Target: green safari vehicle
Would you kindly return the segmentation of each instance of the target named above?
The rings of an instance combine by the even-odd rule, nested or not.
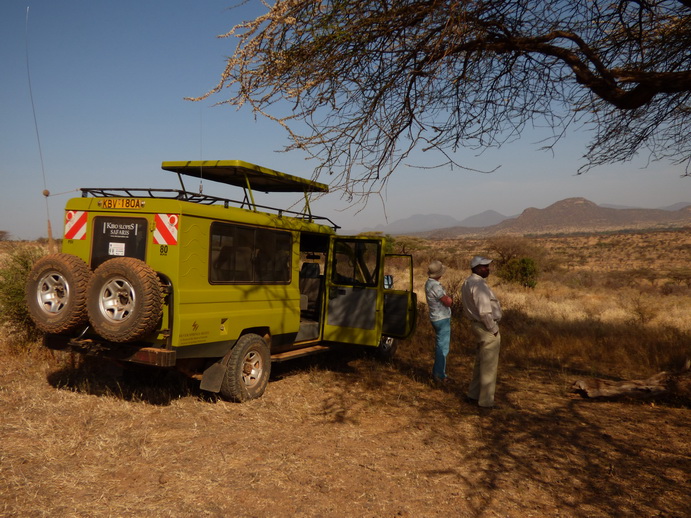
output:
[[[201,389],[216,393],[229,400],[244,401],[262,396],[269,380],[271,364],[337,347],[369,347],[384,359],[392,357],[399,339],[407,338],[415,328],[417,303],[413,289],[412,256],[386,254],[384,237],[337,236],[338,227],[328,219],[311,214],[308,194],[329,191],[326,185],[236,160],[214,161],[163,162],[162,169],[178,174],[182,189],[82,188],[82,196],[67,201],[62,252],[40,258],[32,269],[26,287],[27,308],[47,347],[107,357],[119,361],[176,369],[200,381]],[[240,187],[241,199],[233,200],[185,190],[183,175]],[[300,212],[255,204],[254,192],[304,192],[305,208]]]

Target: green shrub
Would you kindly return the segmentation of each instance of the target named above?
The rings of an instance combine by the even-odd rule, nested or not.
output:
[[[517,283],[529,288],[533,288],[537,285],[538,271],[537,265],[533,259],[526,257],[520,258],[513,258],[504,263],[500,268],[497,273],[499,277],[507,281]]]
[[[0,260],[0,321],[12,332],[24,335],[30,339],[37,339],[40,335],[29,315],[25,302],[25,284],[34,262],[39,258],[46,254],[46,250],[40,246],[23,245],[10,248]]]
[[[561,267],[560,261],[555,257],[550,255],[547,249],[535,240],[524,237],[510,236],[499,236],[488,239],[487,244],[490,257],[495,260],[494,264],[498,271],[512,260],[520,260],[523,258],[528,258],[532,261],[539,272],[552,272],[557,270]]]

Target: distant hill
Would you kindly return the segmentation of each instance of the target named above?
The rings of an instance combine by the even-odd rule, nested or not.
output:
[[[671,205],[672,206],[663,207],[659,208],[662,210],[675,211],[681,210],[687,207],[691,206],[691,203],[681,202]]]
[[[663,207],[658,207],[659,210],[675,211],[680,210],[686,207],[691,205],[691,203],[684,202],[680,202],[669,206]],[[637,207],[612,204],[602,204],[598,206],[605,208],[622,209],[636,209]]]
[[[384,234],[399,235],[403,234],[440,237],[459,235],[488,235],[500,233],[569,233],[593,230],[610,230],[658,227],[663,228],[677,228],[691,225],[689,218],[691,203],[682,202],[657,209],[643,209],[618,205],[598,205],[583,198],[569,198],[556,203],[544,209],[529,208],[519,215],[508,217],[493,210],[488,210],[459,221],[451,216],[438,214],[416,215],[372,228],[343,230],[343,234],[356,234],[360,232],[380,232]]]
[[[448,215],[433,214],[425,215],[417,214],[401,220],[397,220],[387,225],[379,225],[375,227],[363,229],[365,232],[369,231],[380,232],[393,235],[425,232],[435,230],[453,227],[485,227],[495,225],[509,218],[493,210],[488,210],[478,214],[467,218],[460,221]]]
[[[437,214],[425,215],[417,214],[404,219],[399,220],[387,225],[382,225],[366,230],[380,232],[387,234],[395,234],[423,232],[438,229],[457,226],[461,224],[458,220],[450,216]]]
[[[449,227],[420,234],[431,238],[449,238],[467,235],[571,233],[590,231],[609,231],[630,229],[691,227],[691,204],[678,204],[684,207],[677,210],[655,209],[637,209],[633,208],[619,209],[603,207],[583,198],[570,198],[555,203],[544,209],[529,208],[525,210],[516,218],[506,219],[495,225],[479,228],[470,228],[466,226]]]
[[[505,216],[493,210],[487,210],[477,215],[466,218],[460,222],[459,226],[470,227],[483,227],[492,226],[500,223],[505,220],[510,219],[510,217]]]

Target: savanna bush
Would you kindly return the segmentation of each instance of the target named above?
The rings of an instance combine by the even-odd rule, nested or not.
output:
[[[525,257],[533,260],[540,269],[547,270],[552,268],[551,262],[548,257],[548,253],[546,249],[530,239],[518,236],[498,236],[489,239],[487,243],[493,257],[499,265],[503,265],[513,259],[517,259]]]
[[[17,245],[9,248],[0,260],[0,320],[11,333],[17,334],[32,340],[37,339],[40,335],[29,315],[25,302],[25,284],[34,262],[47,253],[46,249],[40,246],[30,245]]]
[[[489,248],[496,259],[496,274],[505,281],[516,283],[526,287],[535,288],[537,281],[541,271],[545,270],[552,271],[555,267],[554,262],[549,260],[546,250],[527,238],[515,236],[499,236],[488,241]]]
[[[675,283],[671,282],[667,282],[660,287],[660,293],[666,296],[677,295],[677,296],[686,294],[690,288],[683,286],[681,286]]]
[[[506,281],[516,283],[529,288],[533,288],[537,285],[538,273],[538,269],[534,260],[528,257],[513,258],[498,268],[497,275]]]
[[[678,268],[670,271],[669,276],[673,281],[681,285],[685,285],[687,288],[691,288],[691,268]]]
[[[430,250],[431,246],[424,240],[420,238],[405,236],[391,236],[387,235],[387,241],[391,243],[392,252],[404,254],[413,254],[414,258],[421,252],[426,250]]]

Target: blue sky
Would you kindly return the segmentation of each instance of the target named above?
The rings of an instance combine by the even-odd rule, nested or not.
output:
[[[284,131],[265,120],[256,120],[250,111],[212,105],[223,97],[196,104],[182,98],[203,94],[215,84],[224,66],[224,57],[232,53],[232,41],[216,38],[238,22],[256,16],[262,7],[257,0],[235,9],[236,0],[3,0],[0,4],[0,228],[10,232],[15,239],[33,239],[46,235],[46,201],[42,194],[45,185],[53,195],[47,199],[54,237],[62,236],[63,206],[79,187],[146,187],[179,188],[176,175],[160,170],[162,160],[240,159],[309,179],[313,165],[297,152],[278,153],[287,142]],[[596,203],[655,208],[691,200],[691,178],[681,178],[682,169],[662,162],[642,169],[643,161],[595,169],[584,175],[576,176],[588,134],[573,132],[551,153],[539,151],[538,136],[526,133],[520,141],[497,151],[490,150],[479,157],[463,150],[456,158],[472,167],[484,169],[500,168],[492,175],[445,169],[417,169],[416,165],[432,165],[431,158],[420,152],[394,174],[382,198],[373,197],[366,207],[351,208],[334,192],[313,204],[313,213],[327,216],[347,230],[358,230],[420,214],[445,214],[460,219],[491,209],[510,216],[530,207],[542,208],[567,197],[584,197]],[[206,184],[204,193],[235,197],[231,188]],[[42,168],[27,71],[27,48],[33,100],[43,159]],[[256,201],[272,203],[268,197]]]

